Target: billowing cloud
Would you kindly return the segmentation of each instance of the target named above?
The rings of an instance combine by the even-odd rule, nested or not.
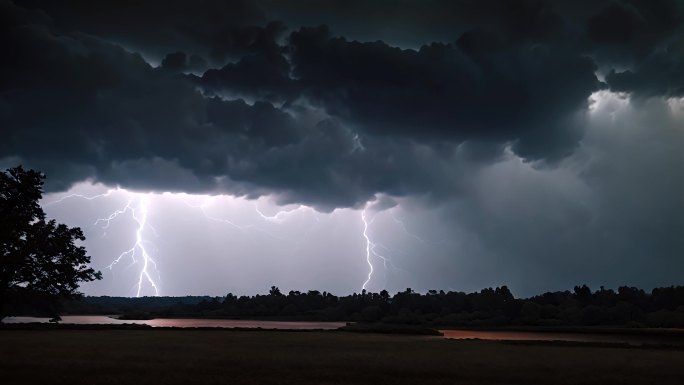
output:
[[[457,175],[467,159],[494,160],[507,144],[523,158],[555,162],[573,153],[582,137],[589,95],[607,86],[598,81],[592,52],[625,49],[625,42],[606,32],[600,21],[610,16],[615,30],[638,28],[666,41],[676,28],[677,13],[660,14],[643,3],[610,3],[592,15],[585,11],[578,17],[565,17],[549,4],[540,1],[499,4],[490,16],[466,7],[482,25],[467,25],[447,43],[427,43],[418,49],[402,49],[381,41],[361,42],[335,35],[328,27],[296,28],[287,33],[285,23],[267,20],[267,9],[240,2],[211,2],[188,10],[183,4],[128,3],[100,8],[82,2],[65,6],[31,1],[18,4],[4,2],[3,42],[10,55],[3,63],[2,119],[7,132],[1,155],[41,167],[52,176],[49,187],[62,189],[83,178],[151,190],[222,192],[255,195],[270,193],[328,208],[360,205],[378,193],[406,195],[453,188],[455,184],[431,168]],[[634,69],[607,74],[608,85],[616,90],[666,96],[679,95],[680,62],[670,65],[669,72],[659,70],[661,62],[676,60],[655,50],[636,62]],[[143,60],[152,46],[164,46],[165,53],[158,68]],[[125,28],[114,25],[115,15],[134,15]],[[220,61],[233,60],[218,68],[202,69]],[[586,33],[573,30],[585,23]],[[203,23],[192,24],[192,14]],[[142,54],[129,52],[137,46]],[[153,32],[144,34],[143,24]]]
[[[676,0],[657,2],[637,0],[553,2],[540,0],[464,2],[440,1],[372,2],[266,1],[178,1],[68,2],[0,0],[0,40],[4,54],[0,60],[0,167],[22,163],[46,172],[49,192],[64,191],[82,180],[139,191],[223,194],[256,198],[269,195],[280,204],[306,204],[322,211],[367,207],[377,213],[407,210],[444,212],[459,220],[425,220],[423,227],[457,243],[433,255],[447,267],[436,272],[416,262],[420,285],[434,275],[483,271],[498,265],[509,273],[562,269],[572,272],[587,261],[579,256],[602,259],[596,274],[609,274],[609,265],[621,258],[634,262],[631,275],[644,270],[649,251],[672,271],[677,266],[672,257],[684,247],[672,234],[681,228],[682,121],[681,98],[684,94],[684,5]],[[463,269],[453,272],[457,259]]]
[[[24,8],[43,16],[44,22],[66,34],[74,34],[83,33],[101,38],[135,52],[142,52],[150,59],[160,63],[167,53],[182,51],[190,55],[199,55],[211,60],[222,61],[234,54],[239,54],[269,44],[269,32],[263,34],[257,26],[266,22],[264,11],[254,2],[242,0],[202,0],[191,4],[182,0],[164,1],[160,0],[144,1],[126,0],[114,2],[78,0],[60,4],[51,1],[35,0],[20,0],[14,2]]]
[[[485,39],[466,34],[456,45],[434,44],[424,46],[419,50],[402,50],[380,42],[370,43],[349,42],[342,38],[334,38],[326,28],[296,30],[291,36],[293,75],[303,87],[308,98],[332,113],[373,134],[407,135],[414,138],[435,138],[458,141],[483,140],[498,142],[512,141],[523,155],[539,158],[558,156],[557,152],[574,146],[582,131],[567,128],[565,120],[585,107],[587,96],[599,88],[599,83],[594,74],[594,65],[590,59],[573,55],[549,46],[539,45],[507,46],[494,43],[492,47],[471,47],[472,39]]]

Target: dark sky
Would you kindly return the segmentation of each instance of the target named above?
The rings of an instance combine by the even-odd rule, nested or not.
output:
[[[684,271],[684,0],[573,1],[354,1],[138,1],[0,1],[0,131],[0,167],[22,164],[47,173],[46,211],[58,219],[88,230],[87,246],[98,269],[135,244],[130,270],[107,269],[106,279],[87,288],[90,293],[133,295],[138,278],[148,283],[141,294],[154,294],[149,281],[158,280],[160,294],[196,294],[255,293],[278,283],[283,289],[349,291],[405,288],[470,290],[505,284],[523,295],[580,284],[651,286],[681,284]],[[121,210],[111,227],[93,221]],[[157,263],[147,278],[140,261],[148,257]],[[47,205],[72,194],[93,197],[116,187],[106,196],[85,200],[73,197]]]

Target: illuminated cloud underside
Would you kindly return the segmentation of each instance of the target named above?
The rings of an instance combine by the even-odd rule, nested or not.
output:
[[[395,252],[389,247],[373,242],[370,227],[378,216],[387,216],[386,224],[394,224],[392,231],[399,231],[416,242],[426,242],[415,234],[409,233],[404,224],[396,216],[397,206],[385,212],[373,212],[369,223],[366,217],[368,209],[358,210],[344,209],[328,214],[318,212],[304,205],[277,206],[267,197],[255,200],[231,197],[164,193],[138,193],[119,188],[110,190],[106,186],[83,183],[64,193],[48,194],[43,200],[43,206],[48,213],[59,217],[64,214],[59,208],[78,207],[88,204],[98,211],[109,206],[114,208],[100,217],[85,223],[66,222],[82,227],[88,235],[86,242],[88,249],[98,250],[97,243],[104,239],[115,239],[118,244],[130,244],[119,251],[108,251],[106,256],[99,253],[93,257],[96,267],[104,270],[106,278],[113,281],[119,295],[165,295],[164,286],[172,287],[174,282],[165,282],[162,272],[170,258],[178,258],[173,252],[166,256],[157,244],[162,243],[166,234],[156,227],[166,227],[155,223],[155,216],[162,210],[168,213],[177,210],[183,211],[185,215],[201,217],[205,226],[211,226],[216,233],[200,234],[195,252],[207,254],[217,252],[200,246],[212,243],[210,237],[227,233],[236,237],[235,241],[245,243],[243,237],[252,237],[259,242],[279,244],[279,258],[290,258],[304,243],[318,241],[309,237],[309,233],[325,222],[338,221],[346,223],[353,221],[354,216],[364,224],[363,229],[353,226],[346,229],[350,238],[356,237],[358,242],[347,245],[349,262],[354,263],[353,258],[365,259],[368,269],[367,277],[359,285],[358,291],[365,290],[373,281],[376,289],[382,289],[387,282],[387,275],[398,271],[409,274],[407,270],[398,267],[378,250],[383,249],[389,255]],[[120,284],[131,281],[131,276],[135,277],[133,285],[126,290],[121,290]],[[228,263],[233,255],[207,257],[225,258]],[[328,234],[333,240],[337,234]],[[263,287],[270,282],[261,282]],[[362,281],[357,278],[350,281]],[[363,257],[363,246],[366,252]],[[381,272],[382,276],[374,277]]]

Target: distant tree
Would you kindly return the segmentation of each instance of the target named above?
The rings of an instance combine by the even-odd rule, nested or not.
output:
[[[574,293],[575,295],[581,302],[586,303],[591,300],[592,292],[590,288],[586,285],[582,285],[581,287],[579,286],[575,286],[574,289]]]
[[[269,295],[274,296],[282,296],[282,294],[278,287],[276,286],[271,286],[270,290],[269,291]]]
[[[503,301],[509,301],[514,299],[513,295],[508,288],[508,287],[504,285],[505,286],[497,287],[495,290],[495,294],[499,296]]]
[[[25,294],[32,293],[41,298],[49,298],[56,301],[62,298],[73,298],[79,296],[78,283],[100,279],[102,274],[87,266],[90,260],[84,247],[75,245],[75,241],[85,241],[81,228],[71,228],[63,224],[58,224],[53,220],[47,221],[39,202],[42,197],[42,188],[45,177],[42,173],[32,170],[25,170],[20,166],[0,172],[0,322],[6,314],[6,300],[8,295],[18,292]]]

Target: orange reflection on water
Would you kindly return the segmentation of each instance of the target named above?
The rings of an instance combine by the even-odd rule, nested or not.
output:
[[[651,335],[629,334],[607,333],[603,334],[599,333],[581,333],[533,331],[477,330],[439,330],[443,333],[444,338],[453,339],[472,339],[508,341],[558,341],[581,342],[620,343],[624,343],[636,345],[649,344],[663,344],[667,345],[680,343],[681,341],[675,341],[666,335]]]

